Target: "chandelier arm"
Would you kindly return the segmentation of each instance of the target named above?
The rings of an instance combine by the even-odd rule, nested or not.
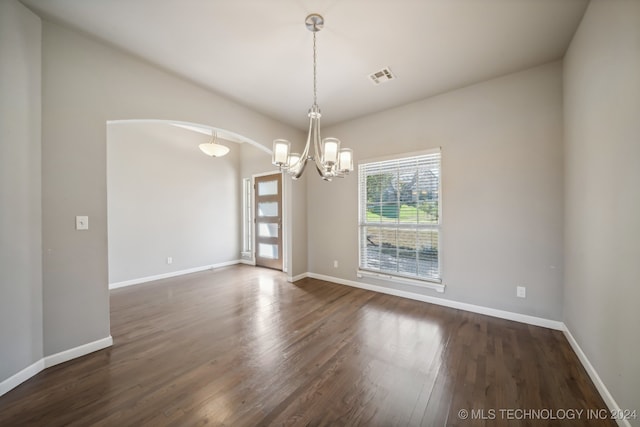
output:
[[[317,106],[312,107],[315,109],[316,116],[311,119],[312,121],[309,133],[309,139],[313,139],[314,150],[314,154],[313,159],[317,170],[321,177],[326,180],[330,180],[331,175],[326,169],[322,162],[322,149],[321,144],[320,123],[320,119],[321,115]]]
[[[302,175],[306,167],[306,160],[302,161],[301,159],[301,164],[298,171],[294,171],[291,175],[292,175],[292,179],[296,180],[300,178]]]
[[[293,179],[298,179],[303,173],[306,167],[307,162],[309,158],[309,154],[311,142],[311,138],[314,120],[310,113],[309,130],[307,137],[307,141],[303,152],[300,157],[299,161],[290,173],[291,173]]]

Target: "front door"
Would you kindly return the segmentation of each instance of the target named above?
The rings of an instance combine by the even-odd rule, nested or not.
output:
[[[282,270],[282,174],[277,174],[258,177],[255,178],[255,217],[256,265],[259,266]]]

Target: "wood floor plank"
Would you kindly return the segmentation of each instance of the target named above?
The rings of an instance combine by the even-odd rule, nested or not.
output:
[[[236,426],[297,425],[432,426],[614,426],[611,420],[558,420],[512,419],[501,415],[500,410],[605,409],[605,405],[561,332],[311,279],[288,283],[281,272],[245,266],[233,266],[111,291],[111,314],[113,347],[47,369],[0,398],[0,426]],[[460,410],[474,411],[475,417],[460,418]]]

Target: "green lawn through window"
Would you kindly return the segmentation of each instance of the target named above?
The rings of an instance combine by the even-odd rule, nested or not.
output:
[[[426,212],[413,206],[406,205],[402,205],[398,213],[397,218],[395,217],[381,215],[374,212],[376,210],[380,211],[380,208],[373,207],[373,210],[367,210],[366,215],[366,219],[367,223],[385,223],[408,222],[433,223],[437,223],[437,214],[435,215]]]

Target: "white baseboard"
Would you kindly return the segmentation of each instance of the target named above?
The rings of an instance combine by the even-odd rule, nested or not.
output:
[[[109,290],[123,287],[130,286],[153,281],[168,278],[199,272],[222,267],[243,263],[243,260],[234,260],[230,261],[187,269],[156,275],[133,279],[109,284]]]
[[[41,359],[27,367],[10,377],[0,383],[0,396],[1,396],[37,374],[44,369],[44,361],[45,360]]]
[[[287,278],[288,282],[294,282],[302,279],[307,277],[311,277],[310,274],[311,273],[304,273],[294,276],[288,276]]]
[[[254,266],[256,265],[255,260],[256,259],[244,259],[244,258],[239,260],[239,263],[247,265]]]
[[[42,358],[19,372],[0,383],[0,396],[3,395],[47,368],[85,355],[113,345],[113,338],[109,336],[102,339],[98,340],[61,352]]]
[[[113,340],[111,336],[109,336],[102,339],[98,340],[67,350],[48,356],[43,359],[44,363],[44,368],[48,368],[56,365],[85,355],[105,348],[113,345]]]
[[[343,279],[314,273],[305,273],[304,276],[368,290],[425,302],[448,307],[514,321],[548,328],[561,331],[565,329],[563,322],[533,316],[466,303],[404,291],[356,281]]]
[[[563,332],[569,343],[583,366],[596,387],[608,408],[616,413],[622,414],[623,412],[615,400],[591,363],[565,324]],[[631,427],[629,420],[617,420],[618,426]]]

